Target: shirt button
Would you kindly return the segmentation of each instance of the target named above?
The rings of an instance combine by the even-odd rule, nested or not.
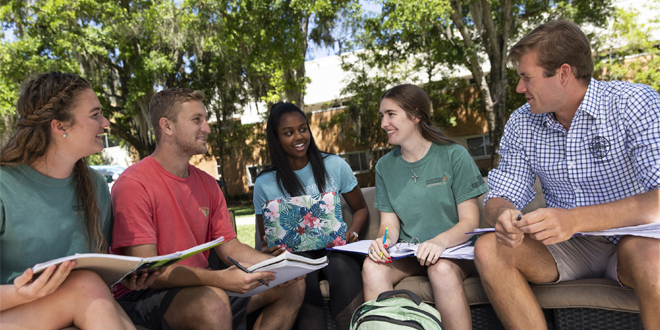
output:
[[[579,188],[576,188],[574,189],[575,193],[580,193],[583,191]]]
[[[570,161],[567,163],[569,168],[571,168],[575,167],[575,163],[574,161]]]

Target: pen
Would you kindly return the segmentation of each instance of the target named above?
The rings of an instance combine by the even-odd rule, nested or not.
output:
[[[386,227],[386,228],[383,241],[383,245],[385,245],[387,237],[388,231],[388,227]],[[381,250],[380,258],[382,259],[383,255],[383,253]]]
[[[230,257],[228,257],[226,258],[230,261],[240,269],[243,271],[247,273],[253,273],[241,265],[235,260]],[[269,286],[266,282],[261,279],[258,280],[258,281],[263,284],[269,287]]]

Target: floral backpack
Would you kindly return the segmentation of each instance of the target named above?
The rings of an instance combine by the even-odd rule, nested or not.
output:
[[[265,230],[266,242],[268,247],[281,244],[290,252],[312,251],[345,244],[345,234],[347,226],[343,220],[340,198],[336,191],[327,193],[280,198],[262,203],[262,211]]]

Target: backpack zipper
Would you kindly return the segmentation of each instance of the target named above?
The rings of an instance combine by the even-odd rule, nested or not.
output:
[[[359,328],[362,323],[370,321],[380,321],[390,323],[395,325],[404,326],[419,330],[424,330],[423,326],[419,322],[412,320],[408,320],[404,321],[391,318],[386,316],[378,315],[369,315],[359,320],[355,328]]]
[[[410,306],[402,306],[403,308],[417,312],[419,312],[425,315],[430,318],[435,322],[444,330],[444,328],[442,325],[441,321],[438,319],[432,314],[428,312],[421,309]]]

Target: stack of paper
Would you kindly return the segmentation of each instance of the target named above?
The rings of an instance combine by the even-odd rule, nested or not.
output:
[[[575,233],[575,236],[623,236],[627,235],[644,237],[655,238],[660,238],[660,223],[652,223],[643,225],[622,227],[609,229],[600,231],[582,232]],[[465,234],[481,234],[495,231],[495,228],[479,228],[474,231]]]
[[[268,287],[263,285],[260,286],[244,294],[227,291],[228,296],[249,297],[296,278],[327,266],[328,262],[326,257],[316,259],[312,259],[293,254],[287,251],[279,256],[263,261],[248,268],[248,271],[253,272],[267,271],[276,273],[275,280],[270,282]]]
[[[441,256],[442,258],[459,259],[465,259],[472,260],[474,257],[474,248],[471,244],[471,240],[466,242],[446,249]],[[393,260],[406,257],[413,257],[417,255],[417,251],[419,244],[398,243],[389,248],[388,247],[388,252]],[[334,250],[358,253],[367,254],[371,244],[372,240],[364,240],[340,246],[336,246],[328,249],[329,250]]]

